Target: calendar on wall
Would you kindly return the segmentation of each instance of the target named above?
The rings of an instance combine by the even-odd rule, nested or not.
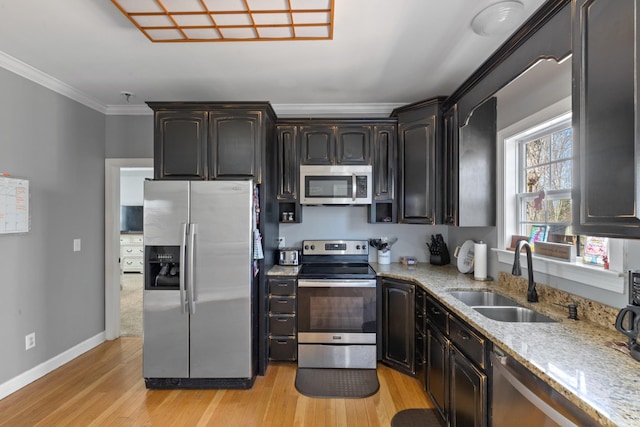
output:
[[[0,175],[0,234],[23,233],[28,232],[30,228],[29,187],[29,183],[28,179],[10,177],[5,175]]]

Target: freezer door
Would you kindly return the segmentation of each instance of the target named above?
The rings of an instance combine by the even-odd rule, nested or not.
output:
[[[189,222],[189,181],[144,181],[144,199],[143,214],[144,218],[143,231],[144,246],[159,246],[180,245],[182,238],[182,224]]]
[[[187,378],[189,374],[189,329],[188,314],[182,312],[179,303],[180,298],[179,291],[161,290],[145,290],[143,296],[143,304],[144,308],[143,315],[143,377],[148,378]]]
[[[191,378],[249,378],[253,376],[252,361],[251,295],[252,283],[252,249],[253,181],[193,181],[191,188],[191,226],[195,228],[194,254],[194,285],[195,311],[191,315],[190,344]]]
[[[187,378],[189,374],[189,315],[181,306],[181,294],[179,290],[156,289],[143,291],[143,374],[145,378]],[[188,221],[188,182],[174,181],[146,181],[144,187],[144,246],[178,246],[182,244],[183,231]]]

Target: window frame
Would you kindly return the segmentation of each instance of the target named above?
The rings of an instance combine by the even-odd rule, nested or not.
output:
[[[498,147],[497,172],[498,197],[497,204],[497,248],[491,249],[497,254],[498,262],[509,265],[513,263],[514,253],[505,249],[510,246],[511,237],[517,234],[515,217],[518,207],[515,195],[518,183],[517,166],[517,152],[515,140],[522,139],[524,135],[533,133],[543,127],[547,127],[552,120],[558,122],[565,120],[571,113],[571,97],[567,97],[521,120],[498,131],[497,138]],[[599,267],[582,264],[581,258],[577,258],[575,262],[568,262],[546,257],[533,255],[533,269],[550,277],[555,277],[580,283],[585,285],[619,294],[625,294],[623,267],[624,257],[624,240],[618,239],[611,239],[609,248],[611,261],[609,271]],[[520,266],[526,266],[526,259],[522,258]]]

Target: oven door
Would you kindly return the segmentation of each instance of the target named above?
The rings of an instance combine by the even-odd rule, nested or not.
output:
[[[376,280],[306,280],[300,279],[298,283],[298,338],[300,343],[363,344],[376,344]]]

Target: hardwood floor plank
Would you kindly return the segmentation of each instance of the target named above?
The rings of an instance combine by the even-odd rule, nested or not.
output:
[[[142,377],[142,339],[138,337],[124,337],[102,344],[49,374],[0,401],[0,426],[66,426],[143,426],[284,427],[292,426],[311,427],[389,427],[391,418],[397,411],[413,407],[433,407],[417,380],[380,364],[377,371],[381,389],[372,396],[361,399],[317,399],[302,395],[295,388],[296,365],[292,363],[271,363],[264,377],[258,377],[250,390],[147,390]]]

